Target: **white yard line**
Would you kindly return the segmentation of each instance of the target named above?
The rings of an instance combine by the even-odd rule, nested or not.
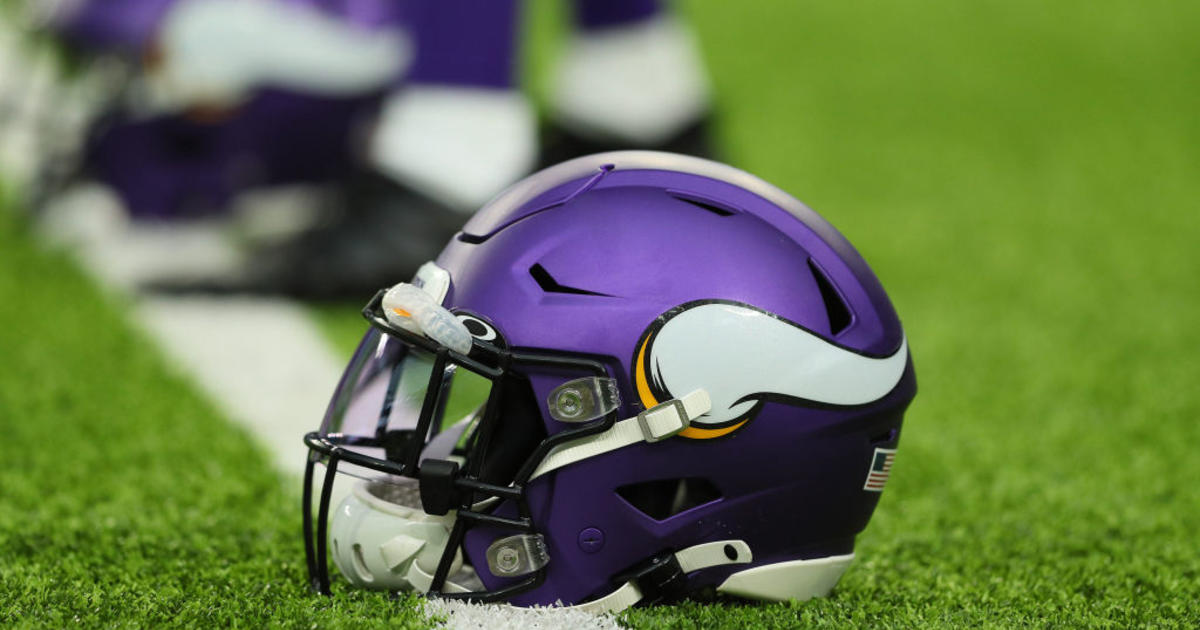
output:
[[[301,304],[281,298],[247,297],[136,295],[136,287],[145,280],[164,277],[180,277],[236,267],[237,255],[217,224],[130,227],[120,219],[119,201],[99,190],[83,188],[63,196],[51,209],[43,225],[48,239],[75,252],[86,270],[109,290],[119,294],[135,294],[134,319],[150,334],[175,366],[195,381],[229,418],[248,430],[281,471],[299,476],[306,452],[302,439],[304,433],[317,427],[344,365]]]
[[[197,297],[147,297],[140,299],[135,311],[138,322],[152,335],[173,362],[191,376],[227,416],[250,431],[281,471],[299,477],[307,450],[301,439],[304,433],[316,428],[341,372],[342,360],[336,356],[301,305],[282,299],[241,297],[240,298]]]
[[[172,295],[138,295],[137,286],[154,279],[195,277],[234,271],[241,261],[220,222],[193,222],[186,224],[130,225],[116,196],[97,185],[81,185],[62,192],[39,217],[39,235],[49,247],[68,250],[96,282],[113,294],[132,297],[134,321],[151,336],[174,367],[197,384],[227,417],[248,431],[279,471],[298,481],[307,451],[301,436],[317,428],[347,359],[335,352],[302,303],[280,298],[247,296]]]

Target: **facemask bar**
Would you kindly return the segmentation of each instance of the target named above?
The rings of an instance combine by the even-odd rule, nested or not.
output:
[[[503,388],[498,383],[515,365],[546,366],[589,372],[599,377],[609,377],[604,365],[593,359],[511,351],[475,338],[469,355],[460,354],[423,336],[392,326],[382,314],[381,303],[385,291],[379,291],[363,310],[363,315],[372,326],[412,347],[423,349],[435,357],[418,422],[399,462],[375,458],[347,448],[315,430],[303,438],[310,451],[306,462],[302,503],[306,561],[311,589],[322,595],[330,595],[327,542],[331,495],[339,461],[387,474],[422,480],[422,470],[418,461],[439,406],[444,403],[444,381],[448,361],[475,372],[493,383],[474,437],[467,446],[466,468],[447,478],[453,481],[447,500],[457,493],[457,505],[448,500],[445,506],[458,512],[427,596],[487,602],[500,601],[536,587],[545,580],[546,567],[539,568],[519,582],[500,589],[466,593],[443,593],[451,565],[468,529],[478,523],[535,535],[524,487],[539,464],[555,446],[610,429],[617,420],[617,408],[599,419],[558,433],[543,440],[521,466],[510,485],[504,486],[483,482],[480,478],[482,464],[494,431],[499,422]],[[512,499],[518,510],[518,518],[503,517],[471,509],[481,498]],[[326,469],[320,492],[314,537],[312,494],[316,463],[325,459]],[[423,504],[426,482],[422,482]]]

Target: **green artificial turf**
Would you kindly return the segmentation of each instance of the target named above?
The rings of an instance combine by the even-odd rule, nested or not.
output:
[[[385,602],[370,594],[343,592],[333,600],[312,597],[306,592],[296,483],[282,480],[244,433],[231,427],[189,384],[171,372],[146,340],[131,332],[123,320],[120,306],[101,296],[64,258],[38,252],[9,212],[0,211],[0,433],[4,440],[0,482],[0,627],[264,627],[352,627],[362,623],[423,627],[425,618],[410,602]]]
[[[1199,4],[1179,2],[942,2],[919,3],[687,2],[682,10],[697,27],[715,82],[722,157],[787,189],[824,214],[856,244],[887,286],[909,334],[921,390],[907,418],[892,480],[857,550],[859,558],[830,599],[797,604],[696,604],[630,611],[621,619],[637,627],[1199,627],[1200,623],[1200,264],[1200,165]],[[332,602],[305,594],[295,488],[273,472],[262,455],[124,324],[124,304],[101,298],[63,258],[38,252],[12,218],[0,212],[0,432],[6,439],[0,478],[0,626],[312,626],[421,624],[414,602],[343,590]],[[318,314],[346,354],[363,330],[353,306]],[[543,2],[534,6],[534,50],[543,51],[554,34],[548,15],[563,9]],[[533,60],[531,82],[541,90],[545,54]]]

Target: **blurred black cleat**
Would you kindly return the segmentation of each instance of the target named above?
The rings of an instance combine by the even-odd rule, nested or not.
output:
[[[160,293],[269,294],[321,301],[346,300],[365,301],[380,288],[411,279],[420,265],[435,258],[450,238],[458,231],[469,216],[405,187],[382,175],[364,171],[340,188],[316,225],[285,240],[256,244],[248,254],[242,270],[232,276],[196,279],[179,282],[158,282],[141,287],[146,291]]]
[[[711,135],[712,116],[708,115],[698,120],[670,138],[660,143],[652,145],[632,145],[628,142],[617,139],[600,139],[583,136],[561,125],[550,122],[543,124],[541,134],[541,152],[539,168],[547,167],[573,158],[596,153],[619,150],[640,149],[671,152],[718,160]]]

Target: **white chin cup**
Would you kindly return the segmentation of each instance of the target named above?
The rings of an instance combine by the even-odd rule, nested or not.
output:
[[[335,563],[343,575],[356,586],[379,590],[415,590],[426,593],[439,563],[455,518],[454,512],[441,516],[428,515],[421,508],[418,502],[399,497],[416,497],[416,482],[377,479],[355,483],[353,490],[330,516],[329,543]],[[458,551],[448,574],[453,575],[462,568],[462,554]]]

